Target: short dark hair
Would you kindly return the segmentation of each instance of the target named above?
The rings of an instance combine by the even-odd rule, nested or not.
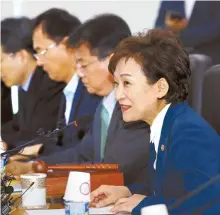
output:
[[[94,18],[88,20],[82,25],[73,33],[72,33],[67,42],[67,46],[71,48],[76,48],[83,44],[87,44],[89,48],[91,53],[95,55],[99,58],[102,59],[106,57],[113,52],[114,49],[118,44],[121,40],[131,35],[129,27],[123,19],[118,16],[111,14],[103,14],[94,17]]]
[[[32,54],[34,53],[32,42],[32,36],[33,24],[32,20],[26,17],[22,17],[20,18],[7,18],[2,21],[1,22],[1,44],[4,52],[9,53],[15,53],[23,49],[27,51]]]
[[[169,85],[169,90],[167,94],[164,98],[168,103],[172,103],[181,102],[186,100],[188,94],[189,80],[191,74],[189,57],[187,52],[184,49],[179,39],[172,32],[164,30],[158,29],[154,29],[145,34],[140,34],[137,36],[133,36],[126,39],[121,42],[116,49],[114,54],[110,61],[109,70],[112,74],[115,70],[118,62],[123,58],[127,61],[129,58],[133,58],[141,67],[144,73],[148,80],[149,84],[153,84],[157,82],[160,78],[165,78]]]
[[[68,12],[62,9],[54,8],[53,8],[44,12],[36,17],[34,23],[34,28],[35,30],[38,26],[42,25],[42,31],[51,39],[57,43],[61,42],[65,37],[70,35],[81,23],[79,19],[75,16],[72,15]]]

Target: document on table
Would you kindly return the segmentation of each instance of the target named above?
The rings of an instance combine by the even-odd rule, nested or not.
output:
[[[51,209],[46,210],[29,210],[25,211],[29,214],[27,215],[65,215],[65,210],[63,209]]]
[[[51,210],[53,209],[49,210],[51,209],[47,210],[29,210],[27,211],[28,215],[65,215],[65,209],[59,209]],[[97,208],[90,208],[89,210],[89,214],[92,215],[103,215],[114,214],[109,210],[113,207],[111,206],[107,206],[109,207]],[[128,214],[127,212],[126,214]]]
[[[96,208],[90,208],[89,210],[89,214],[91,215],[92,214],[93,215],[104,214],[108,215],[106,214],[115,214],[109,211],[111,210],[113,206],[106,206],[108,207]]]

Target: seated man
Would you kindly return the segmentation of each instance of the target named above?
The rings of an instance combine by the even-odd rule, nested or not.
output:
[[[124,174],[125,184],[128,185],[135,183],[145,183],[147,180],[147,167],[146,160],[148,156],[149,138],[149,129],[148,125],[142,122],[130,123],[126,123],[122,121],[121,107],[116,101],[115,97],[113,76],[108,72],[108,64],[114,49],[121,40],[131,35],[129,28],[125,21],[119,17],[114,15],[108,15],[104,14],[89,20],[79,27],[76,32],[72,34],[67,42],[69,47],[75,51],[77,61],[79,68],[78,73],[90,93],[104,97],[97,109],[94,118],[92,128],[79,144],[74,148],[48,156],[40,156],[39,158],[49,164],[60,163],[114,163],[119,164],[119,168]],[[7,168],[15,173],[21,166],[19,163],[10,163]],[[33,163],[29,162],[22,166],[23,168],[31,169]],[[144,189],[140,193],[146,194],[148,190]]]
[[[33,57],[34,51],[32,47],[32,21],[29,19],[24,17],[22,18],[10,18],[6,19],[1,22],[1,76],[4,83],[7,87],[19,85],[19,91],[18,95],[19,99],[19,110],[14,119],[2,126],[1,135],[4,142],[6,142],[9,149],[19,145],[23,142],[36,138],[39,128],[43,128],[44,130],[55,129],[61,96],[61,94],[64,84],[52,81],[44,71],[39,67],[37,65],[35,58]]]
[[[85,122],[82,128],[74,126],[69,127],[56,139],[50,139],[45,141],[43,154],[46,155],[75,146],[90,127],[97,106],[101,99],[99,96],[89,94],[76,73],[77,68],[75,59],[74,50],[69,48],[66,44],[67,39],[71,33],[80,26],[80,21],[74,16],[68,13],[67,11],[59,9],[51,9],[37,16],[34,23],[33,40],[33,45],[36,52],[36,56],[38,65],[42,66],[52,80],[59,82],[65,82],[66,86],[63,91],[57,121],[65,125],[76,120],[79,121],[85,117],[89,118],[87,122]]]

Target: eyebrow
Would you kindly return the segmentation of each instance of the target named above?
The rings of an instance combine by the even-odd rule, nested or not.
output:
[[[119,75],[122,76],[128,76],[130,77],[133,76],[127,73],[123,73]]]
[[[76,59],[76,61],[79,63],[81,63],[85,60],[82,58],[78,58],[80,59]]]

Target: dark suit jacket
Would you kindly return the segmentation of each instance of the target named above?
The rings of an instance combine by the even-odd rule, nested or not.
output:
[[[12,121],[9,122],[2,127],[2,138],[9,146],[10,149],[18,145],[22,142],[30,140],[37,136],[36,133],[41,127],[45,132],[46,131],[56,128],[57,118],[61,96],[62,91],[65,84],[55,82],[48,78],[48,74],[43,71],[40,67],[37,67],[33,75],[28,91],[24,92],[23,90],[19,89],[19,110],[17,114]]]
[[[146,206],[164,203],[169,207],[175,201],[220,173],[220,158],[219,154],[220,150],[220,139],[216,132],[209,126],[205,120],[196,113],[185,103],[180,103],[175,105],[171,105],[165,117],[162,129],[157,158],[156,171],[153,168],[154,159],[150,159],[149,163],[150,185],[152,193],[152,196],[146,198],[133,210],[133,214],[140,214],[140,209]],[[183,204],[169,211],[169,214],[174,214],[179,215],[185,212],[184,214],[195,214],[195,210],[203,206],[217,197],[220,198],[220,181],[218,181],[183,203]],[[219,203],[204,211],[204,213],[200,212],[196,214],[215,215],[220,214],[220,205]],[[153,156],[153,150],[151,150],[149,158]]]
[[[2,126],[9,121],[12,120],[13,116],[12,110],[11,93],[11,89],[5,86],[5,85],[1,80],[1,126]]]
[[[89,93],[83,84],[80,79],[73,99],[71,111],[68,124],[74,121],[78,122],[78,126],[74,126],[74,125],[69,127],[63,132],[59,138],[52,138],[45,141],[43,153],[42,151],[41,155],[43,156],[47,155],[64,150],[68,150],[68,149],[76,146],[83,137],[86,132],[88,131],[92,124],[93,117],[95,113],[97,107],[102,97],[96,96]],[[58,117],[58,122],[65,122],[65,114],[64,116],[66,103],[64,93],[61,100],[60,107]],[[79,123],[83,120],[84,122]],[[56,162],[56,157],[54,161]],[[87,118],[84,120],[82,119]],[[58,162],[58,157],[57,160]]]
[[[220,1],[196,1],[187,27],[180,35],[180,38],[184,46],[192,49],[191,53],[195,53],[204,54],[209,56],[213,59],[213,64],[219,64],[220,62],[220,5]],[[180,12],[185,18],[184,1],[162,1],[159,12],[156,22],[155,27],[163,27],[166,13],[168,10]]]
[[[114,163],[119,164],[121,170],[124,174],[125,184],[128,185],[135,183],[145,183],[147,180],[147,162],[149,139],[149,128],[147,124],[142,122],[132,123],[123,123],[121,111],[119,105],[116,105],[111,120],[109,128],[105,152],[104,161],[101,161],[100,153],[101,143],[101,103],[97,108],[94,118],[92,128],[89,132],[77,146],[77,147],[55,154],[49,157],[38,157],[41,159],[50,164],[59,163],[83,163],[87,162],[98,163],[104,162],[105,163]],[[144,189],[140,192],[146,194],[146,189]]]

